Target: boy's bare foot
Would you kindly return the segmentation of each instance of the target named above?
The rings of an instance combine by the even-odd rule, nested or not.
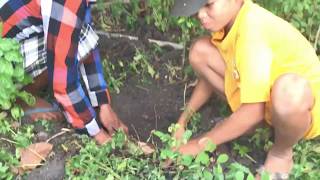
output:
[[[98,144],[102,145],[112,140],[112,137],[104,130],[102,128],[98,134],[94,136],[94,138],[97,142]]]
[[[288,150],[287,152],[282,152],[280,153],[275,150],[275,148],[272,148],[268,153],[264,166],[264,168],[267,172],[272,174],[277,173],[285,174],[289,174],[293,166],[293,154],[292,150]]]
[[[60,111],[56,111],[52,112],[38,112],[32,113],[27,117],[32,121],[41,120],[39,119],[50,120],[63,120],[64,116],[63,115]],[[52,105],[43,99],[42,98],[36,97],[36,103],[32,106],[27,105],[24,103],[17,102],[20,103],[24,111],[26,112],[39,109],[47,109],[54,108],[53,105]]]

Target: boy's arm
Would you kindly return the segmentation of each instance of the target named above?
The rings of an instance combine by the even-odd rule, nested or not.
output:
[[[263,120],[264,116],[264,102],[260,103],[254,103],[242,104],[238,110],[234,112],[231,116],[227,118],[208,132],[202,136],[198,138],[194,139],[190,141],[186,144],[180,147],[179,151],[183,154],[195,155],[199,153],[204,150],[209,139],[213,144],[219,145],[239,137],[259,123],[259,122]]]
[[[109,93],[107,88],[107,84],[104,78],[103,71],[99,49],[97,48],[98,42],[99,37],[94,31],[91,26],[92,22],[91,11],[91,5],[89,5],[85,11],[84,25],[81,30],[80,37],[80,41],[78,49],[78,59],[83,60],[83,63],[80,63],[80,70],[81,76],[85,84],[88,94],[88,96],[93,107],[97,107],[103,104],[108,104],[110,100]]]
[[[54,96],[61,105],[69,122],[80,132],[85,132],[92,136],[96,135],[100,132],[100,128],[96,121],[96,114],[80,84],[78,62],[76,55],[79,39],[80,30],[85,16],[85,4],[81,1],[66,0],[64,1],[52,0],[52,10],[49,17],[43,17],[45,18],[49,18],[48,22],[47,43],[47,55],[49,78],[50,82],[53,87]]]
[[[184,133],[185,127],[186,127],[189,120],[193,114],[195,112],[209,99],[212,94],[212,89],[208,83],[200,79],[195,88],[193,92],[189,102],[186,106],[185,109],[178,119],[177,124],[179,124],[180,127],[179,128],[174,135],[176,139],[181,139]]]

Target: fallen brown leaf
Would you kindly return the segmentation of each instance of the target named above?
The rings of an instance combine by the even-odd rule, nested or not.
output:
[[[147,155],[152,154],[155,150],[153,146],[144,142],[138,141],[137,143],[138,145],[141,149],[145,155]]]
[[[39,165],[43,165],[41,164],[40,164],[42,160],[45,161],[45,159],[51,151],[53,147],[53,145],[49,143],[43,142],[39,142],[41,143],[32,144],[26,148],[22,149],[21,149],[20,153],[21,153],[20,167],[24,170],[31,170],[35,168]]]

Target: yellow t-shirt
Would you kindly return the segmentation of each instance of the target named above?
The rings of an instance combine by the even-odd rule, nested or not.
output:
[[[309,80],[315,98],[319,100],[315,102],[315,105],[312,112],[313,118],[313,123],[311,129],[306,133],[305,138],[310,139],[320,135],[320,66],[320,62],[313,47],[303,35],[289,23],[278,17],[254,3],[250,0],[246,0],[235,20],[234,24],[224,39],[224,31],[218,32],[212,34],[212,43],[218,48],[226,63],[225,80],[225,93],[229,104],[233,111],[237,110],[242,103],[247,103],[266,102],[266,110],[265,119],[270,123],[271,112],[270,109],[270,90],[275,80],[281,75],[285,73],[296,73]]]

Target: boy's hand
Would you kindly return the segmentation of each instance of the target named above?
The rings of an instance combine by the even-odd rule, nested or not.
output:
[[[98,134],[94,136],[94,138],[97,142],[99,145],[105,144],[106,143],[110,141],[111,141],[112,137],[104,130],[102,128]]]
[[[99,112],[101,122],[106,129],[108,130],[109,135],[113,135],[115,131],[120,129],[124,131],[127,135],[128,133],[128,128],[118,117],[115,112],[114,112],[109,104],[105,104],[100,106],[100,114]]]
[[[195,156],[200,153],[203,149],[203,148],[199,143],[199,139],[198,138],[190,140],[187,144],[181,145],[178,150],[181,154],[186,155],[190,155]]]
[[[180,123],[178,123],[179,127],[173,134],[172,136],[177,140],[178,140],[178,141],[183,139],[183,136],[185,132],[185,128],[184,124]]]

